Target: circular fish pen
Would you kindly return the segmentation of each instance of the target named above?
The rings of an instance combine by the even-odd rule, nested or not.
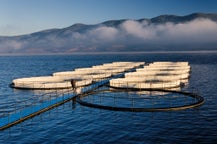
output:
[[[92,79],[82,79],[77,77],[73,78],[67,78],[56,76],[42,76],[40,77],[36,77],[22,78],[14,79],[10,85],[10,87],[20,89],[35,89],[39,90],[56,89],[67,89],[72,88],[72,83],[74,86],[75,87],[80,87],[92,84]]]
[[[157,89],[153,90],[149,89],[139,89],[141,90],[130,88],[132,89],[115,89],[111,88],[109,89],[105,89],[91,92],[91,93],[80,95],[76,98],[76,101],[80,104],[84,106],[95,108],[115,111],[136,112],[153,112],[174,111],[183,110],[193,108],[200,106],[204,103],[204,98],[199,95],[193,93],[174,90]]]

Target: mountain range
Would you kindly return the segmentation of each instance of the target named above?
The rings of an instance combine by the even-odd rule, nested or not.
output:
[[[118,52],[162,51],[210,50],[217,50],[217,14],[194,13],[186,16],[166,15],[162,15],[149,19],[145,18],[136,20],[131,19],[113,20],[103,22],[98,24],[90,25],[82,24],[78,23],[68,27],[59,29],[50,29],[29,34],[17,36],[0,36],[0,54],[46,54],[65,53],[69,54],[79,52]]]

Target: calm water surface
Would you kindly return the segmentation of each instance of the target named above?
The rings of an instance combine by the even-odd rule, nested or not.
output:
[[[146,54],[136,54],[82,55],[48,56],[13,56],[9,57],[5,56],[0,57],[0,114],[10,111],[16,102],[31,98],[37,92],[33,91],[15,90],[8,87],[12,80],[16,78],[35,76],[39,76],[50,75],[54,72],[71,70],[75,68],[92,66],[115,61],[142,61],[146,62],[161,61],[189,61],[192,68],[191,78],[186,89],[192,91],[197,91],[200,95],[204,97],[206,101],[204,105],[198,108],[181,111],[171,112],[148,112],[144,113],[118,112],[89,108],[76,104],[76,108],[74,108],[71,101],[17,125],[0,132],[0,143],[43,143],[47,144],[54,143],[87,143],[91,144],[112,143],[148,143],[152,144],[159,143],[216,143],[217,139],[217,87],[217,53],[192,53]]]

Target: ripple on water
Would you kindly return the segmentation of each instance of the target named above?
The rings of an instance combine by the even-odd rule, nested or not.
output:
[[[23,91],[10,89],[8,86],[12,79],[22,77],[45,75],[49,75],[54,72],[74,69],[80,67],[91,67],[89,66],[115,61],[161,61],[165,60],[176,61],[189,61],[192,67],[192,71],[187,90],[199,92],[206,100],[204,105],[198,108],[174,112],[141,113],[121,112],[108,111],[84,107],[77,104],[74,110],[71,101],[65,104],[26,121],[11,128],[0,132],[0,143],[87,143],[133,143],[148,143],[152,144],[159,143],[214,143],[217,139],[216,133],[217,129],[217,105],[216,94],[217,76],[217,58],[216,54],[193,54],[162,54],[106,55],[90,55],[86,56],[82,55],[64,56],[45,56],[23,57],[0,57],[0,65],[5,69],[0,69],[0,73],[5,75],[0,75],[1,82],[0,85],[0,108],[6,107],[10,110],[14,101],[24,100],[30,98],[35,94],[31,91]]]

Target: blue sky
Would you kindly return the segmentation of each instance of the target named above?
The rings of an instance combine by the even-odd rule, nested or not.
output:
[[[115,19],[130,19],[151,18],[160,15],[164,14],[185,15],[196,12],[213,13],[217,13],[217,1],[213,0],[0,0],[0,35],[8,36],[26,34],[42,30],[53,28],[60,28],[67,27],[76,23],[93,24],[99,23],[105,21]]]

